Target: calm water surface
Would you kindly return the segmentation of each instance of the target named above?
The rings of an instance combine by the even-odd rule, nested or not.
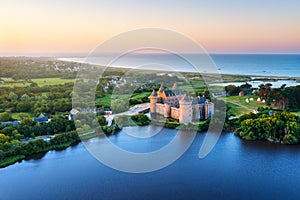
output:
[[[251,54],[212,54],[211,57],[213,62],[214,62],[219,73],[224,74],[258,75],[261,76],[277,76],[300,77],[300,55],[283,55],[275,54],[271,55],[265,54],[257,54],[259,55]],[[158,63],[167,65],[173,68],[172,70],[180,71],[195,72],[194,68],[190,66],[190,64],[181,59],[176,56],[168,54],[134,54],[119,58],[119,59],[114,62],[110,64],[110,66],[123,67],[132,67],[134,68],[144,64],[151,63]],[[61,58],[61,60],[95,64],[103,65],[107,65],[108,63],[102,61],[107,59],[105,56],[98,56],[100,57],[80,58]],[[197,58],[200,62],[202,55],[190,54],[188,55]],[[161,68],[161,66],[152,66],[147,69],[158,69],[166,70],[165,68]]]
[[[99,162],[89,154],[82,143],[61,151],[51,151],[45,154],[0,170],[0,199],[209,199],[263,199],[300,199],[300,151],[299,146],[288,146],[272,144],[265,142],[250,142],[244,141],[232,134],[223,134],[212,152],[205,159],[199,160],[198,155],[199,149],[203,141],[204,134],[198,134],[192,145],[182,157],[171,165],[161,170],[144,174],[130,174],[117,171],[109,168]],[[143,152],[152,151],[160,148],[170,141],[177,134],[175,130],[164,129],[161,133],[147,139],[135,139],[125,133],[129,129],[125,129],[117,135],[111,136],[110,140],[117,145],[130,151]],[[129,131],[146,132],[150,127],[131,127]],[[102,138],[94,138],[89,142],[96,142]]]

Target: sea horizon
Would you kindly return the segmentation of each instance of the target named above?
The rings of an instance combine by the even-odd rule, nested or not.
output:
[[[61,52],[44,52],[38,53],[34,52],[30,53],[24,53],[4,52],[0,52],[0,57],[44,57],[63,58],[67,58],[78,57],[83,58],[87,57],[90,53],[91,52],[77,52],[73,53]],[[250,52],[208,52],[204,55],[211,55],[209,56],[216,55],[276,55],[300,55],[300,52],[292,52],[288,53],[280,52],[279,53],[265,52],[256,53]],[[158,52],[146,53],[138,52],[135,54],[142,54],[140,55],[151,54],[165,54],[167,53]],[[197,54],[199,53],[188,52],[186,53],[183,54]],[[113,54],[116,52],[112,52],[110,53],[104,53],[107,54]]]
[[[294,78],[300,77],[300,54],[208,54],[214,63],[217,71],[222,74],[242,75],[259,76],[274,76]],[[125,56],[109,65],[110,67],[127,68],[135,68],[146,63],[150,63],[154,61],[157,63],[167,64],[177,71],[182,72],[197,72],[190,69],[192,67],[174,55],[152,53],[150,54],[137,54]],[[102,62],[105,55],[100,56],[95,59],[95,57],[60,57],[56,59],[64,61],[93,64],[107,66],[107,64]],[[197,54],[184,54],[181,56],[188,55],[197,56]],[[153,69],[152,65],[151,67],[146,67],[143,69]]]

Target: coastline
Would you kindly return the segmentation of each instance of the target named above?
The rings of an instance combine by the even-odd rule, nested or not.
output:
[[[272,77],[277,79],[282,78],[300,78],[300,68],[298,60],[300,56],[299,54],[211,54],[209,55],[214,63],[216,68],[220,74],[225,75],[242,75],[256,77]],[[134,68],[143,62],[143,64],[148,63],[153,60],[154,60],[158,63],[162,62],[172,66],[180,72],[184,72],[191,73],[196,71],[190,71],[188,66],[179,60],[176,60],[168,62],[170,58],[168,54],[140,54],[138,55],[133,55],[129,56],[122,61],[114,63],[109,67],[128,69]],[[65,61],[70,62],[90,64],[101,65],[101,60],[96,59],[104,57],[107,55],[103,55],[100,57],[56,57],[57,60]],[[282,60],[286,61],[283,65]],[[196,54],[190,54],[196,56]],[[205,72],[200,72],[205,74]],[[143,60],[139,59],[143,58]]]
[[[222,82],[216,82],[215,84],[211,84],[211,86],[226,86],[230,84],[236,85],[237,86],[245,83],[246,82],[254,83],[254,85],[256,81],[258,83],[255,85],[270,83],[282,82],[286,81],[288,82],[287,86],[295,86],[299,84],[300,84],[300,75],[291,76],[273,75],[262,75],[264,74],[259,75],[242,73],[234,73],[236,74],[229,73],[225,73],[221,71],[218,72],[221,72],[217,74],[213,73],[201,72],[200,76],[210,76],[221,75],[223,80]],[[77,60],[77,58],[54,58],[57,60],[68,62],[84,64],[89,65],[94,65],[105,68],[109,71],[142,71],[152,73],[150,72],[155,73],[161,72],[159,73],[165,73],[170,72],[166,70],[150,69],[152,68],[146,69],[138,69],[134,67],[126,66],[104,66],[100,64],[91,63],[83,61]],[[189,74],[198,75],[199,72],[185,71],[178,71],[178,72],[189,75]],[[238,80],[230,80],[230,77],[234,77]],[[81,58],[82,60],[86,58]],[[282,83],[278,83],[277,85],[278,85]]]

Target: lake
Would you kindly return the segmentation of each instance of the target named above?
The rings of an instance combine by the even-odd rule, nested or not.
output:
[[[43,155],[39,155],[31,159],[0,169],[0,199],[124,199],[228,199],[300,199],[300,155],[299,146],[288,146],[257,141],[253,142],[243,140],[231,133],[222,134],[217,144],[210,154],[202,160],[198,158],[199,149],[203,141],[205,134],[198,134],[190,148],[176,162],[165,168],[151,173],[133,174],[117,171],[102,164],[90,155],[82,143],[60,151],[51,151]],[[149,127],[130,127],[124,129],[116,135],[110,136],[110,141],[122,148],[130,151],[141,152],[153,151],[162,147],[174,138],[177,130],[164,129],[159,133],[147,139],[133,138],[125,133],[126,131],[143,132],[150,130]],[[87,142],[96,143],[102,140],[102,138],[93,138]]]

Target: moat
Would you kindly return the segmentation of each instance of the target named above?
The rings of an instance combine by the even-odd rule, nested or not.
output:
[[[60,151],[50,151],[43,155],[0,169],[1,178],[0,183],[1,188],[0,195],[2,199],[54,199],[58,197],[62,199],[164,199],[170,197],[174,199],[252,199],[299,199],[300,162],[300,154],[298,146],[274,144],[260,141],[245,141],[231,133],[222,134],[217,144],[210,154],[205,159],[199,159],[198,154],[205,135],[198,133],[190,148],[173,164],[161,170],[144,174],[130,174],[117,171],[107,167],[99,162],[89,154],[82,143]],[[171,141],[176,133],[176,130],[164,129],[153,137],[145,139],[141,138],[133,138],[125,133],[129,132],[137,134],[150,132],[151,126],[143,127],[126,127],[116,135],[110,136],[110,140],[115,144],[124,149],[135,152],[147,152],[159,149]],[[90,143],[97,143],[103,138],[94,138],[89,140]]]

